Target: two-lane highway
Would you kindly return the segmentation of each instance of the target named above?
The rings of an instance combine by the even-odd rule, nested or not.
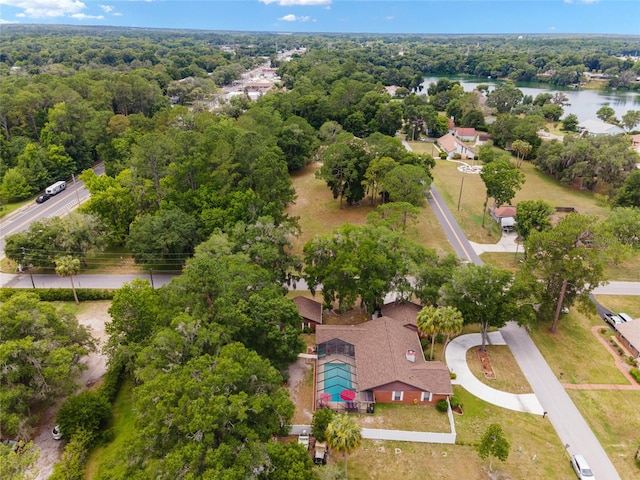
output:
[[[64,216],[86,201],[90,195],[81,181],[77,179],[67,181],[67,186],[65,190],[53,196],[43,203],[39,204],[34,201],[9,215],[0,219],[0,259],[4,256],[5,241],[6,237],[25,230],[29,228],[30,224],[37,221],[56,216]],[[93,168],[97,175],[103,175],[105,166],[101,163],[94,166]]]

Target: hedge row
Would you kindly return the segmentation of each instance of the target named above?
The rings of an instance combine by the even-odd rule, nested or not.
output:
[[[41,301],[75,301],[72,288],[38,288],[34,289],[14,288],[0,288],[0,301],[6,301],[14,295],[23,292],[28,292],[37,294]],[[102,300],[112,300],[116,290],[102,289],[76,289],[76,291],[79,301]]]
[[[629,373],[633,376],[638,383],[640,383],[640,370],[636,368],[631,368]]]

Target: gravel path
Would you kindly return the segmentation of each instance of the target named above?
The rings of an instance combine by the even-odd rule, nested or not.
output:
[[[81,375],[79,382],[83,389],[92,385],[100,379],[106,371],[106,356],[102,354],[102,348],[107,340],[107,336],[104,327],[106,321],[111,320],[107,311],[111,302],[87,302],[77,317],[80,324],[88,327],[96,343],[96,350],[79,360],[89,367]],[[46,411],[40,423],[40,428],[34,439],[34,443],[41,451],[35,467],[37,472],[36,480],[45,480],[52,474],[54,464],[59,460],[63,450],[63,443],[53,439],[51,433],[54,423],[58,405],[54,405]]]

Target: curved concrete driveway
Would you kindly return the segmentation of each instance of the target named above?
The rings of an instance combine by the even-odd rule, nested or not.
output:
[[[521,412],[543,415],[544,410],[535,394],[515,394],[497,390],[488,386],[477,379],[469,369],[466,358],[467,350],[482,343],[481,334],[468,334],[457,337],[451,341],[446,349],[446,361],[449,368],[458,377],[451,383],[460,385],[473,395],[489,403],[508,409]],[[490,345],[507,345],[500,332],[489,332],[489,341]]]

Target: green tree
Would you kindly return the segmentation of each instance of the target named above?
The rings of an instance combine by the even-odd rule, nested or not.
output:
[[[499,159],[484,166],[480,174],[486,188],[486,196],[484,204],[482,226],[485,227],[485,219],[488,202],[490,197],[494,199],[494,207],[497,208],[506,203],[510,202],[521,187],[525,180],[524,174],[515,167],[510,161]]]
[[[531,153],[533,148],[531,144],[523,140],[515,140],[511,145],[512,151],[516,152],[517,158],[517,165],[516,163],[517,168],[520,168],[524,159]]]
[[[640,111],[636,110],[628,110],[622,117],[622,123],[627,130],[630,131],[634,130],[636,126],[640,125]]]
[[[545,231],[533,231],[525,244],[527,259],[518,274],[521,280],[525,282],[537,306],[538,317],[542,320],[552,320],[551,331],[556,332],[559,317],[563,309],[568,308],[577,300],[585,308],[590,309],[592,305],[588,294],[605,280],[605,267],[611,243],[597,227],[597,217],[570,213],[560,221],[553,229]]]
[[[552,206],[543,200],[526,200],[518,203],[515,218],[515,229],[521,238],[525,243],[532,231],[545,231],[551,228],[551,224],[550,217],[554,210]]]
[[[498,424],[490,424],[487,428],[480,441],[477,447],[478,454],[482,460],[490,459],[489,470],[492,473],[492,461],[494,457],[503,462],[508,458],[510,446],[509,442],[505,436],[501,426]]]
[[[384,186],[384,179],[389,172],[399,164],[393,158],[386,156],[372,159],[367,168],[364,177],[363,183],[370,195],[372,205],[376,204],[376,199],[379,193],[383,192]]]
[[[40,301],[37,295],[32,293],[18,293],[0,305],[0,364],[4,366],[0,373],[0,427],[5,435],[25,434],[29,423],[37,421],[39,408],[61,396],[71,393],[77,389],[76,380],[84,366],[76,360],[94,347],[86,328],[80,326],[74,316],[67,313],[58,312],[53,305]]]
[[[424,167],[413,165],[401,165],[394,168],[386,174],[383,180],[383,185],[384,191],[393,202],[407,202],[417,207],[424,205],[426,192],[433,180]]]
[[[577,131],[577,129],[579,122],[577,115],[573,114],[568,114],[562,121],[563,127],[562,127],[564,131],[573,132]]]
[[[67,255],[66,256],[62,256],[55,259],[55,268],[56,274],[62,277],[66,277],[70,278],[70,280],[76,304],[79,304],[79,302],[77,294],[73,280],[73,276],[77,275],[80,270],[80,260],[71,256]]]
[[[271,442],[272,435],[287,435],[294,409],[279,373],[268,361],[237,343],[213,347],[214,354],[208,354],[191,359],[183,366],[176,366],[149,379],[136,389],[135,400],[137,440],[126,458],[131,473],[138,471],[148,464],[148,473],[157,478],[175,478],[180,475],[207,478],[245,478],[268,468],[269,458],[256,452],[264,451],[266,443]]]
[[[618,121],[615,117],[615,111],[611,106],[605,105],[600,108],[596,113],[596,115],[601,121],[609,123],[614,123]]]
[[[312,418],[311,429],[312,434],[318,442],[322,442],[326,441],[326,430],[328,426],[334,418],[336,414],[332,409],[328,408],[318,408],[314,413]]]
[[[161,307],[161,300],[157,291],[151,286],[147,280],[135,279],[130,283],[126,283],[115,292],[109,311],[112,320],[105,324],[105,330],[110,335],[109,344],[125,345],[142,343],[151,336],[159,322],[159,311]]]
[[[111,406],[108,400],[97,391],[89,390],[68,397],[61,405],[56,416],[56,422],[59,426],[62,433],[66,439],[70,439],[80,432],[85,432],[90,434],[94,439],[99,435],[100,431],[105,429],[111,420],[112,416]]]
[[[329,446],[333,450],[344,455],[345,471],[345,478],[347,475],[347,455],[358,449],[362,441],[362,436],[360,427],[356,423],[354,418],[346,414],[337,414],[329,424],[325,432]]]
[[[21,440],[18,451],[10,444],[0,443],[0,477],[6,480],[30,480],[36,477],[35,463],[39,455],[39,449],[31,442],[25,443]]]
[[[628,175],[623,184],[617,193],[614,199],[614,203],[616,206],[627,207],[640,207],[640,170],[635,170]]]
[[[197,224],[194,218],[179,209],[160,210],[154,215],[147,214],[138,219],[131,227],[127,242],[136,263],[155,264],[176,268],[180,267],[193,252],[194,247],[198,242]]]
[[[0,197],[4,203],[9,203],[21,200],[29,197],[35,191],[34,187],[30,185],[22,169],[15,167],[7,170],[2,178],[2,182],[0,185]]]
[[[519,311],[516,302],[516,297],[512,291],[513,279],[511,273],[489,266],[464,265],[456,268],[451,278],[440,288],[440,304],[455,307],[462,315],[465,324],[480,324],[482,339],[482,352],[485,348],[489,327],[503,327],[507,321],[518,320]]]
[[[522,99],[524,95],[512,82],[506,82],[496,87],[494,90],[487,95],[487,105],[496,109],[498,114],[509,113]]]
[[[456,308],[450,307],[443,307],[425,306],[418,314],[416,319],[419,332],[431,337],[431,349],[429,357],[433,361],[433,351],[436,337],[439,335],[446,335],[445,348],[451,336],[461,332],[463,325],[463,319],[461,314]]]
[[[456,267],[460,265],[460,261],[456,255],[452,254],[441,256],[434,250],[427,250],[424,259],[419,263],[415,283],[415,294],[422,304],[429,305],[437,305],[439,298],[439,290],[442,285],[447,282],[452,275]]]
[[[619,243],[624,245],[628,245],[635,249],[640,249],[640,208],[636,207],[615,207],[609,214],[603,224],[604,229],[616,238]]]

